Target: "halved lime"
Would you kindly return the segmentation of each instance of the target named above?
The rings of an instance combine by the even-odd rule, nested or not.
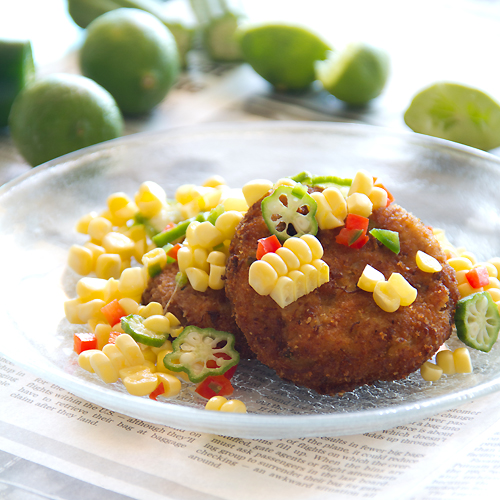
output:
[[[284,91],[291,90],[302,90],[306,88],[316,79],[314,65],[316,61],[325,59],[330,47],[316,35],[305,29],[297,26],[282,24],[264,24],[256,26],[241,27],[237,32],[244,58],[258,74],[268,81],[278,90]]]
[[[414,97],[404,116],[404,121],[413,131],[453,141],[484,150],[489,150],[500,146],[500,105],[490,96],[475,88],[448,82],[438,82],[424,89]]]
[[[353,105],[362,105],[380,95],[386,83],[389,73],[389,56],[385,51],[363,43],[351,43],[343,52],[331,52],[325,61],[316,62],[316,74],[326,90],[340,100]]]

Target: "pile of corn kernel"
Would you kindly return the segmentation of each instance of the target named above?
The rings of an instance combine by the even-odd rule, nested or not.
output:
[[[500,311],[500,279],[500,258],[496,257],[484,262],[479,262],[473,254],[462,247],[456,247],[451,244],[442,229],[434,228],[433,232],[445,253],[449,265],[455,270],[460,296],[464,298],[474,293],[485,291],[489,293]],[[436,362],[427,361],[421,368],[421,374],[425,381],[438,381],[443,374],[450,375],[457,373],[471,373],[473,369],[468,350],[464,347],[457,349],[453,352],[444,348],[437,353],[435,358]],[[488,284],[478,288],[472,287],[466,277],[467,272],[479,267],[486,268],[488,275]]]
[[[329,281],[329,266],[321,259],[323,255],[323,247],[315,236],[308,234],[299,237],[288,238],[276,252],[268,252],[260,259],[252,263],[249,270],[249,284],[259,295],[269,295],[282,309],[302,296],[311,292],[318,287]]]

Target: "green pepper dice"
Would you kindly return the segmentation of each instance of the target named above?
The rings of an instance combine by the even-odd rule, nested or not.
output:
[[[299,237],[305,234],[317,235],[318,225],[315,216],[317,209],[317,203],[307,192],[307,188],[301,189],[297,187],[284,186],[280,186],[269,196],[263,199],[261,205],[263,218],[271,233],[276,235],[281,242],[293,236]]]
[[[455,314],[455,322],[458,338],[468,346],[484,352],[489,352],[496,341],[500,330],[500,315],[496,305],[487,291],[483,291],[467,296],[457,302]]]
[[[131,336],[136,342],[155,347],[159,347],[163,345],[168,338],[168,334],[159,334],[145,327],[143,323],[145,318],[139,315],[131,314],[121,319],[121,326],[125,332]]]
[[[211,376],[221,375],[239,362],[240,356],[234,347],[235,337],[230,333],[208,328],[203,329],[195,326],[188,326],[183,331],[172,343],[173,351],[164,357],[164,364],[167,369],[177,372],[186,372],[190,380],[195,383],[203,381],[206,377]]]
[[[396,254],[399,254],[400,248],[399,233],[394,231],[383,229],[375,228],[368,232],[390,250]]]

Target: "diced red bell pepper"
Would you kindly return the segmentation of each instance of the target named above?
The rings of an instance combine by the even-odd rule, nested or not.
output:
[[[233,393],[234,389],[229,379],[223,375],[216,376],[209,376],[198,385],[195,390],[199,395],[207,399],[211,398],[218,395],[223,396],[231,395]]]
[[[177,260],[177,254],[179,250],[182,246],[180,243],[178,243],[173,246],[173,247],[169,249],[167,253],[166,253],[168,257],[170,257],[176,260]]]
[[[480,288],[489,285],[489,275],[486,267],[482,266],[477,267],[472,269],[466,273],[466,277],[471,287],[476,288]]]
[[[121,332],[113,331],[111,331],[108,340],[107,344],[115,344],[116,340],[117,337],[122,334]]]
[[[97,339],[94,334],[90,333],[74,333],[74,351],[78,354],[84,351],[93,349],[97,349]]]
[[[154,391],[150,393],[149,398],[155,401],[156,401],[158,396],[165,393],[163,382],[160,382],[160,383]]]
[[[362,230],[358,229],[348,229],[344,227],[340,231],[336,238],[336,242],[342,245],[357,249],[361,248],[368,241],[368,237]]]
[[[127,314],[123,308],[122,308],[117,299],[115,299],[109,303],[101,308],[101,311],[104,315],[109,324],[112,326],[116,325],[120,321],[123,316],[127,316]]]
[[[235,365],[229,369],[225,372],[224,372],[223,376],[229,379],[230,380],[233,376],[237,369],[238,365]]]
[[[345,222],[345,228],[349,230],[353,229],[358,230],[362,230],[366,234],[367,229],[368,231],[369,220],[368,218],[355,214],[351,213],[347,215]]]
[[[359,249],[363,247],[369,240],[369,239],[368,235],[364,234],[365,235],[361,235],[354,243],[350,245],[350,248]]]
[[[262,238],[258,240],[258,246],[256,254],[256,258],[260,260],[266,253],[274,252],[282,246],[278,239],[276,235],[273,235],[266,238]]]

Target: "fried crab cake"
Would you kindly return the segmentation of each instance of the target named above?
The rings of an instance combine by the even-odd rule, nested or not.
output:
[[[202,328],[211,328],[232,333],[235,337],[235,347],[243,358],[256,358],[249,347],[245,337],[234,321],[231,305],[226,296],[224,290],[214,290],[209,288],[203,293],[194,290],[189,283],[182,287],[176,286],[175,277],[178,271],[178,267],[176,263],[166,266],[161,273],[150,280],[142,298],[142,303],[159,302],[165,308],[177,317],[183,326],[192,325]]]
[[[399,232],[401,250],[397,256],[373,237],[359,250],[340,245],[334,240],[341,228],[319,231],[317,235],[324,248],[323,259],[330,268],[330,280],[312,292],[300,298],[283,309],[270,297],[257,294],[248,283],[249,267],[255,259],[258,239],[269,236],[269,231],[262,216],[260,203],[255,203],[242,220],[232,241],[226,275],[226,292],[233,306],[236,321],[259,360],[276,371],[280,377],[323,394],[338,394],[378,380],[390,381],[404,378],[417,369],[436,352],[451,333],[455,304],[459,297],[455,276],[431,230],[402,208],[394,204],[377,210],[370,216],[370,226]],[[367,264],[382,272],[387,280],[393,272],[401,273],[418,292],[415,302],[392,313],[385,312],[376,305],[372,294],[357,287],[358,280]],[[439,273],[425,273],[416,266],[416,253],[419,249],[434,257],[444,266]]]

